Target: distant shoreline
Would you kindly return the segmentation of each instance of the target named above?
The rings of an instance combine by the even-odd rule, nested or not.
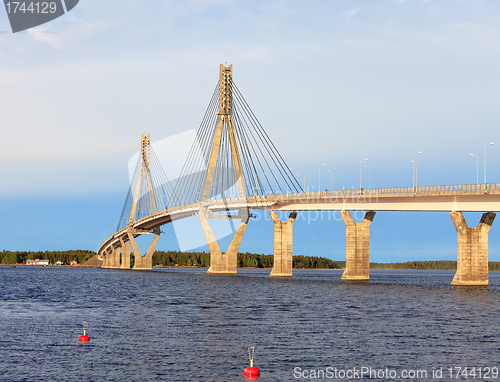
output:
[[[102,267],[102,261],[94,251],[84,250],[52,251],[41,252],[19,251],[15,252],[3,250],[0,254],[0,265],[9,266],[46,266],[44,265],[26,265],[26,260],[48,260],[51,266]],[[155,251],[152,258],[152,266],[156,268],[208,268],[210,264],[210,253],[202,252],[160,251]],[[400,269],[423,270],[457,270],[457,260],[419,260],[417,261],[395,262],[379,263],[370,261],[370,269],[396,270]],[[346,268],[346,260],[334,260],[323,257],[299,255],[293,255],[293,269],[337,269],[341,270]],[[272,269],[274,262],[274,255],[270,254],[242,253],[237,254],[237,268],[244,269]],[[489,271],[500,271],[500,261],[489,261]],[[133,267],[135,260],[132,252],[129,266]],[[76,265],[68,265],[76,261]],[[62,265],[55,265],[60,261]]]
[[[43,268],[63,268],[61,267],[70,268],[103,268],[100,266],[96,266],[80,264],[74,265],[55,265],[51,264],[46,266],[37,265],[17,264],[0,264],[0,267],[20,267]],[[370,267],[370,270],[399,270],[422,271],[420,270],[429,271],[456,271],[456,269],[447,269],[425,268],[392,268]],[[152,267],[155,269],[160,269],[164,268],[173,269],[208,269],[207,267],[193,266],[161,266],[157,265]],[[344,268],[292,268],[295,270],[327,270],[342,271],[346,269]],[[238,267],[238,269],[253,269],[272,270],[272,267],[258,268],[260,267]],[[489,269],[489,271],[500,271],[500,269]],[[491,263],[497,263],[496,261]]]

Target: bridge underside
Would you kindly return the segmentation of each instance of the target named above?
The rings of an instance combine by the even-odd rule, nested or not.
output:
[[[461,195],[396,195],[391,196],[375,194],[370,195],[354,196],[343,198],[331,195],[314,195],[302,197],[298,196],[284,198],[280,201],[277,197],[272,198],[276,201],[272,205],[272,210],[281,211],[322,211],[335,210],[340,211],[344,210],[349,211],[437,211],[446,212],[454,211],[469,212],[500,211],[500,192],[490,193],[478,192],[473,194]]]

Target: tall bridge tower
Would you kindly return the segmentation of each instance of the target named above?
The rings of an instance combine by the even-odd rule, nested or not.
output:
[[[219,101],[218,118],[210,157],[205,181],[202,194],[201,201],[205,201],[208,199],[212,185],[214,173],[222,139],[223,132],[226,132],[229,138],[231,151],[238,188],[239,197],[246,197],[245,186],[240,158],[232,114],[233,110],[233,92],[232,65],[226,67],[222,64],[220,65],[219,86]]]
[[[149,195],[149,202],[151,205],[152,213],[155,214],[158,212],[156,202],[150,167],[150,136],[142,134],[141,136],[140,171],[135,192],[127,230],[127,235],[134,254],[134,269],[151,269],[152,265],[152,259],[160,234],[160,227],[155,227],[152,231],[146,230],[139,230],[133,227],[134,218],[136,212],[141,189],[144,182],[146,182]],[[135,237],[142,234],[153,234],[155,235],[151,244],[145,255],[142,256],[135,240]]]
[[[204,183],[200,201],[200,206],[199,217],[202,227],[210,252],[211,259],[209,268],[207,273],[237,273],[237,255],[249,218],[249,213],[248,209],[239,209],[237,215],[232,215],[230,212],[226,215],[213,215],[209,213],[206,206],[214,181],[214,175],[224,133],[228,138],[235,175],[237,188],[237,194],[239,198],[246,198],[245,184],[236,136],[233,118],[233,88],[232,65],[226,67],[221,63],[219,75],[219,90],[218,115],[216,127]],[[218,218],[241,219],[240,223],[226,253],[221,251],[211,228],[208,222],[207,218]]]
[[[158,210],[151,172],[150,156],[151,152],[150,141],[150,135],[141,134],[141,146],[137,168],[132,183],[136,181],[130,212],[126,227],[126,239],[121,237],[116,247],[112,245],[108,248],[104,257],[103,268],[115,268],[130,269],[130,253],[132,248],[135,259],[133,269],[152,269],[152,258],[161,232],[159,227],[155,227],[151,230],[134,228],[134,223],[138,210],[147,209],[149,214],[157,214]],[[154,237],[145,255],[143,257],[134,238],[143,234],[154,234]],[[128,244],[124,243],[128,238]]]

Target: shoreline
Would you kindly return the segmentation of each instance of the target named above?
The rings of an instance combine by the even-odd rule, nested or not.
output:
[[[64,267],[71,268],[103,268],[99,266],[86,265],[82,264],[72,265],[38,265],[16,264],[0,264],[0,267],[9,267],[13,268],[18,267],[45,268],[49,267],[52,268],[60,268]],[[406,269],[394,268],[370,268],[370,270],[383,270],[426,271],[456,271],[456,269],[418,269],[410,268]],[[153,266],[153,269],[160,269],[164,268],[175,269],[208,269],[207,267],[189,266],[160,266],[156,265],[158,266]],[[295,270],[322,270],[341,271],[346,269],[344,268],[292,268]],[[268,268],[264,267],[263,268],[253,267],[238,267],[238,269],[253,269],[272,270],[272,267]],[[490,270],[488,271],[495,272],[499,270]]]

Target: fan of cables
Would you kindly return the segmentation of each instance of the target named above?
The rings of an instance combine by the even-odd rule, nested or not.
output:
[[[173,189],[170,182],[162,168],[152,146],[148,147],[149,160],[146,161],[140,154],[134,171],[130,186],[117,227],[117,231],[126,227],[130,221],[135,221],[142,218],[165,210],[174,204],[176,200]],[[131,215],[135,196],[137,195],[137,200],[135,212],[131,220]]]
[[[223,119],[224,123],[215,167],[208,197],[209,200],[237,197],[242,194],[238,188],[238,182],[231,143],[227,125],[233,123],[238,157],[240,161],[242,171],[245,194],[249,196],[302,192],[302,188],[260,123],[237,87],[234,83],[231,83],[232,95],[232,118]],[[200,201],[207,176],[207,169],[213,148],[217,125],[219,120],[219,83],[215,89],[208,107],[180,175],[175,182],[174,189],[178,205],[186,204]]]

